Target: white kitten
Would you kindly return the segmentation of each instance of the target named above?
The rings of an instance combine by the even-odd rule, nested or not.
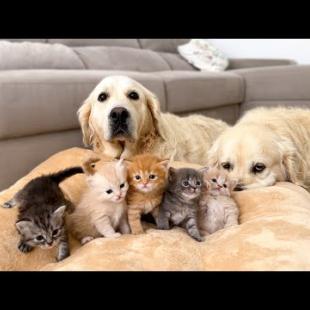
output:
[[[236,182],[228,179],[228,173],[220,171],[216,168],[212,168],[210,169],[203,169],[204,175],[204,190],[201,196],[199,204],[198,221],[199,219],[199,228],[203,235],[211,234],[221,229],[238,224],[239,210],[235,202],[231,196],[231,192],[236,184]]]
[[[74,236],[83,244],[95,238],[103,236],[105,237],[116,238],[123,234],[130,233],[127,212],[127,206],[125,198],[128,189],[127,176],[127,171],[125,166],[122,161],[114,161],[106,162],[97,158],[91,158],[82,165],[87,178],[88,188],[82,197],[73,214],[68,217],[68,224]]]

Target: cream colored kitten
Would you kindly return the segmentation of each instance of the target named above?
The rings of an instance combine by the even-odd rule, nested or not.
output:
[[[105,237],[116,238],[123,234],[130,234],[130,229],[128,224],[127,211],[127,206],[125,198],[128,189],[127,176],[127,170],[122,160],[118,161],[108,161],[102,160],[98,157],[92,157],[83,164],[83,169],[86,175],[89,188],[84,194],[80,202],[77,206],[73,214],[69,216],[68,221],[70,229],[75,237],[83,244],[95,238],[104,236]]]
[[[236,184],[236,182],[228,179],[228,173],[220,171],[216,168],[212,168],[210,169],[203,169],[204,175],[204,190],[201,196],[199,204],[199,212],[198,216],[199,222],[199,229],[203,235],[211,234],[221,229],[238,224],[239,210],[235,202],[231,196],[231,192]]]

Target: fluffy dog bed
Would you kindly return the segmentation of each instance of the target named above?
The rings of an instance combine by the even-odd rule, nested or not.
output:
[[[156,230],[152,225],[148,225],[146,233],[142,235],[125,235],[117,239],[110,240],[105,238],[96,239],[81,247],[76,240],[71,239],[72,256],[61,262],[55,263],[55,249],[45,251],[37,249],[27,254],[20,253],[17,249],[18,236],[15,230],[16,209],[6,209],[0,208],[0,270],[151,270],[281,270],[310,270],[310,194],[303,189],[290,183],[279,183],[272,187],[256,189],[236,193],[235,197],[240,207],[241,214],[240,219],[241,225],[220,231],[207,237],[205,242],[199,243],[190,238],[181,228],[175,228],[169,231]],[[10,188],[0,193],[0,204],[11,198],[23,185],[31,179],[43,173],[53,172],[70,166],[79,165],[89,151],[77,148],[73,148],[56,154],[40,165]],[[74,202],[78,201],[85,186],[84,175],[77,175],[62,183],[63,190]],[[176,167],[185,166],[197,166],[179,163],[175,163]]]

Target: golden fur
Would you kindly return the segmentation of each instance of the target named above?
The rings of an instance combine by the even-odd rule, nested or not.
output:
[[[137,154],[148,152],[153,153],[161,157],[170,157],[174,154],[174,159],[200,164],[204,164],[209,149],[215,140],[228,126],[224,121],[217,120],[200,115],[194,115],[186,117],[179,117],[175,115],[167,113],[161,113],[159,101],[154,94],[137,82],[127,77],[121,76],[111,76],[102,80],[91,93],[79,110],[78,114],[83,134],[84,143],[93,147],[94,150],[113,157],[121,157],[128,158]],[[115,139],[111,138],[109,126],[108,115],[114,107],[122,107],[127,109],[131,116],[131,120],[132,138]],[[127,97],[128,91],[136,91],[140,96],[139,100],[133,101]],[[98,95],[104,91],[109,93],[109,99],[105,102],[98,102]]]
[[[159,204],[161,203],[162,197],[167,180],[167,168],[169,161],[168,159],[164,160],[150,154],[143,154],[135,156],[129,160],[127,165],[128,169],[128,178],[129,188],[127,196],[128,210],[128,218],[132,234],[138,234],[143,233],[143,228],[141,222],[141,215],[144,214],[151,213],[156,219]],[[140,176],[138,181],[135,176]],[[153,175],[154,179],[149,178]]]
[[[209,153],[208,163],[224,169],[222,165],[228,162],[232,164],[233,168],[229,170],[229,176],[234,179],[238,180],[238,183],[243,185],[243,189],[274,185],[277,181],[289,181],[293,183],[304,187],[309,191],[310,181],[310,110],[298,108],[288,108],[278,107],[276,108],[257,108],[247,112],[235,126],[226,130],[217,140],[212,147]],[[262,163],[267,167],[260,173],[252,173],[251,168],[256,162]]]

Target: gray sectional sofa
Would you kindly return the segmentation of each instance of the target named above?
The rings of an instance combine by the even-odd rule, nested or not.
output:
[[[76,113],[80,105],[97,83],[103,78],[112,74],[128,75],[142,83],[159,97],[162,110],[182,115],[198,113],[221,119],[233,124],[245,110],[258,106],[284,104],[310,107],[310,66],[298,66],[293,60],[249,59],[231,59],[228,70],[220,73],[200,72],[184,60],[177,52],[177,46],[188,41],[187,39],[35,39],[33,40],[9,40],[13,41],[26,41],[21,44],[10,44],[0,40],[0,191],[11,184],[53,153],[74,146],[82,146],[82,140]]]

